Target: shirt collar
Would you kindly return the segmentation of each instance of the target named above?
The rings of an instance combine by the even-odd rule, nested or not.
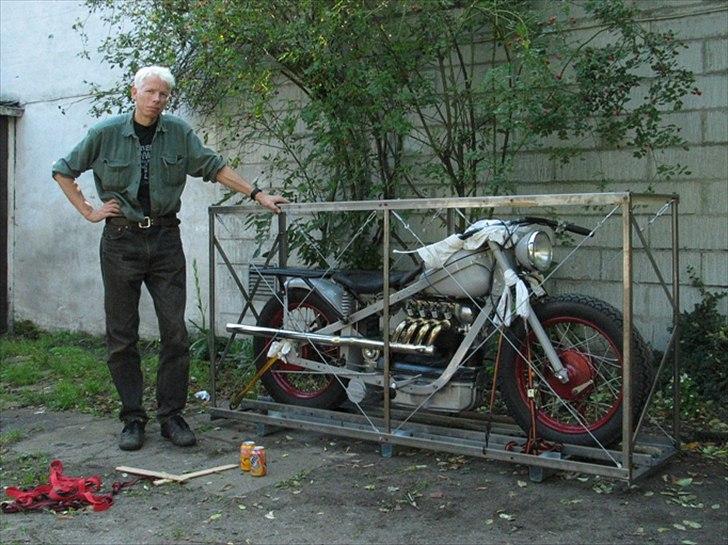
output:
[[[133,111],[126,114],[126,117],[123,128],[122,133],[123,136],[132,136],[135,134],[133,120]],[[165,115],[162,113],[159,118],[157,126],[157,132],[166,132],[166,128]]]

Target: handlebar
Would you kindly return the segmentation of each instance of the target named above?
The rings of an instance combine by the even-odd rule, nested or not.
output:
[[[589,237],[593,236],[592,230],[572,223],[563,222],[559,222],[545,218],[527,216],[518,222],[533,224],[545,225],[555,229],[562,229],[577,234]]]

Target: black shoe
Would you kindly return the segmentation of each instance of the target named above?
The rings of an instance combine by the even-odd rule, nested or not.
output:
[[[139,421],[132,421],[125,425],[121,433],[119,440],[119,448],[122,450],[131,451],[140,449],[144,442],[144,424]]]
[[[196,437],[183,418],[176,414],[165,421],[161,425],[161,435],[165,438],[170,440],[174,445],[182,447],[191,446],[196,444]]]

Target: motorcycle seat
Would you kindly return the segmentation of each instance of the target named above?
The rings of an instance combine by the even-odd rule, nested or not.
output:
[[[333,280],[347,288],[354,293],[359,294],[371,294],[383,292],[383,274],[379,271],[338,271],[331,276]],[[410,271],[400,272],[390,272],[389,279],[390,287],[396,289],[401,289],[410,283],[423,269],[422,264],[419,267]]]

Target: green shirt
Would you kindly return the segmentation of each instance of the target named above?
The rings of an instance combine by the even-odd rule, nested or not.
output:
[[[132,114],[128,113],[107,119],[92,127],[85,138],[66,156],[52,165],[53,175],[57,173],[74,179],[87,170],[92,169],[99,198],[105,202],[115,198],[120,204],[122,212],[126,218],[135,221],[143,221],[142,207],[137,199],[141,175],[141,157],[140,144],[134,130]],[[152,216],[161,216],[178,212],[181,204],[180,197],[184,188],[187,175],[201,177],[206,181],[214,181],[218,172],[226,163],[222,157],[204,145],[186,122],[175,116],[163,114],[160,118],[152,144],[149,172],[150,194]]]

